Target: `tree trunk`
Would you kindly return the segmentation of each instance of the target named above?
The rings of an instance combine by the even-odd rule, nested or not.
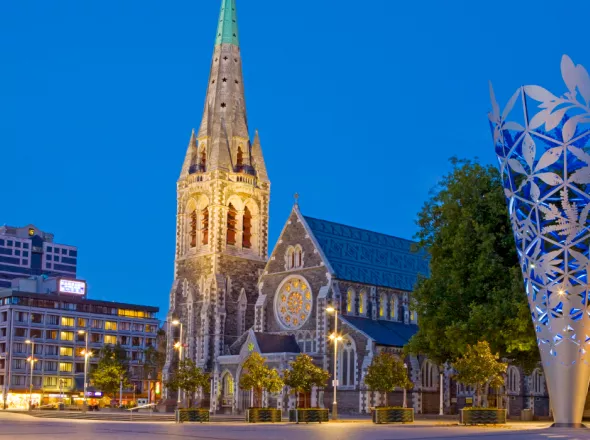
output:
[[[387,407],[388,405],[388,396],[386,390],[384,393],[384,406]]]

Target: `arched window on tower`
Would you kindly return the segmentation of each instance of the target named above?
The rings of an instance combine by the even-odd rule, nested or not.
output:
[[[195,210],[191,212],[190,217],[190,247],[193,248],[197,246],[197,211]]]
[[[359,314],[361,315],[365,315],[366,313],[366,291],[362,289],[359,295]]]
[[[347,292],[347,310],[348,314],[354,314],[355,312],[355,294],[354,289],[350,288],[349,288]]]
[[[202,242],[203,246],[208,244],[209,232],[209,212],[208,207],[205,207],[201,212],[201,216],[202,220],[201,224],[202,234]]]
[[[298,245],[295,247],[294,254],[294,266],[295,268],[299,268],[302,267],[302,253],[303,255],[302,249],[300,245]]]
[[[237,218],[237,212],[233,205],[230,203],[228,208],[227,219],[227,245],[236,245]]]
[[[244,210],[243,223],[243,248],[248,248],[249,250],[252,246],[251,240],[252,238],[252,215],[247,205]]]
[[[243,154],[241,146],[239,146],[238,149],[237,153],[237,157],[236,164],[238,168],[238,171],[240,171],[243,166]]]
[[[385,317],[386,313],[387,301],[387,297],[385,293],[381,293],[379,299],[379,316],[380,318]]]
[[[206,154],[206,150],[204,146],[203,146],[200,151],[199,158],[199,164],[202,172],[203,170],[203,173],[206,169],[206,161],[207,163]]]

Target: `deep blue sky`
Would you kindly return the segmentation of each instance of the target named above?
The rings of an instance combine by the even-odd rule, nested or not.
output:
[[[294,193],[299,191],[304,214],[409,238],[416,232],[415,218],[429,191],[449,168],[449,156],[478,157],[487,163],[495,160],[486,116],[489,106],[487,80],[492,79],[502,106],[520,84],[539,83],[558,92],[563,91],[559,68],[561,54],[568,53],[574,61],[590,67],[587,30],[578,18],[590,15],[590,3],[579,0],[560,5],[554,1],[467,1],[237,0],[250,128],[259,130],[272,184],[270,242],[272,248],[291,208]],[[175,240],[175,185],[192,128],[200,122],[221,0],[70,0],[8,0],[0,2],[0,222],[17,226],[32,223],[55,234],[56,241],[79,246],[79,276],[88,280],[92,298],[157,304],[165,315],[172,278]]]

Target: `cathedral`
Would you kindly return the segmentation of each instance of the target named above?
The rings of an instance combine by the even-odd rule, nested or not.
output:
[[[173,343],[182,338],[183,356],[212,374],[212,385],[209,401],[212,412],[239,414],[251,404],[251,394],[238,388],[242,364],[252,350],[260,353],[281,373],[300,352],[310,355],[316,363],[332,373],[335,361],[339,413],[366,413],[381,402],[382,396],[367,391],[363,378],[376,353],[383,351],[401,354],[403,347],[417,330],[418,318],[410,307],[410,295],[418,277],[428,275],[428,260],[412,241],[304,215],[296,201],[270,256],[268,246],[269,201],[271,187],[258,132],[250,138],[244,93],[244,83],[235,0],[222,0],[203,114],[199,130],[192,132],[177,184],[176,256],[168,319],[182,322],[182,333],[169,333],[164,381],[171,375],[179,360]],[[415,387],[406,395],[407,403],[419,413],[440,413],[441,394],[446,413],[468,402],[470,392],[452,381],[452,376],[421,356],[409,356],[404,359]],[[533,386],[539,396],[546,396],[541,374],[526,376],[516,369],[511,380],[524,407],[524,389],[534,401]],[[265,405],[285,409],[294,408],[294,396],[285,391],[276,395],[264,394]],[[331,379],[327,388],[312,392],[312,406],[332,407],[333,383]],[[329,338],[336,326],[342,338],[338,343],[338,358],[334,358],[333,342]],[[390,395],[390,404],[401,405],[404,397],[400,391]],[[337,315],[326,313],[329,305],[337,310]],[[173,393],[166,390],[166,398],[175,399]]]

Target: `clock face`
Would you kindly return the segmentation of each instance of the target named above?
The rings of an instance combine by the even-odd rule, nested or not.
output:
[[[282,326],[288,329],[299,329],[308,319],[311,314],[313,302],[312,301],[312,294],[309,286],[306,280],[301,277],[293,276],[286,279],[280,286],[275,298],[275,312],[278,319]]]

